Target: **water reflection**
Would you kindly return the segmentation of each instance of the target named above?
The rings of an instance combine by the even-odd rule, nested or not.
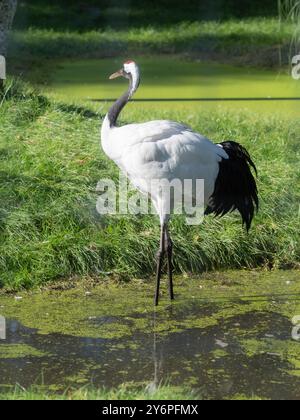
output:
[[[142,333],[138,331],[128,338],[112,339],[80,337],[58,334],[43,335],[36,330],[28,328],[13,320],[8,320],[7,340],[0,345],[9,347],[20,346],[21,353],[18,358],[13,354],[0,360],[0,384],[18,384],[27,387],[35,383],[64,388],[70,385],[92,384],[98,386],[114,387],[126,382],[135,382],[154,392],[160,384],[189,385],[206,398],[220,398],[229,397],[237,393],[272,398],[300,399],[300,378],[291,374],[293,367],[288,357],[288,347],[290,340],[290,320],[277,313],[264,311],[258,312],[253,311],[230,317],[206,328],[193,328],[167,334],[159,332],[160,323],[170,318],[173,323],[183,317],[202,317],[215,311],[215,305],[204,304],[198,301],[191,301],[175,307],[171,305],[163,312],[141,315],[148,318],[149,330]],[[38,356],[29,354],[22,356],[22,348],[25,344],[41,352]],[[113,327],[116,321],[112,316],[100,319],[88,319],[86,322],[95,323],[109,322]],[[119,317],[117,321],[129,324],[130,320]]]

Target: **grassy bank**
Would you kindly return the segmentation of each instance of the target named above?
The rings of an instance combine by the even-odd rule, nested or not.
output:
[[[0,286],[17,289],[41,284],[54,279],[86,274],[98,275],[104,272],[112,272],[123,277],[153,275],[154,260],[159,234],[158,222],[154,216],[137,217],[119,216],[102,217],[94,210],[97,197],[95,190],[97,182],[102,178],[118,179],[118,171],[99,149],[99,128],[104,109],[100,113],[95,109],[56,103],[19,86],[11,96],[1,102],[0,124],[1,194],[0,219]],[[236,139],[248,148],[258,166],[261,207],[249,236],[242,230],[238,216],[234,214],[220,220],[207,217],[203,225],[196,227],[187,227],[181,219],[173,219],[172,232],[175,244],[175,268],[177,272],[190,271],[194,272],[215,268],[268,266],[266,267],[298,267],[300,250],[299,241],[299,136],[300,130],[299,123],[252,115],[248,116],[240,112],[233,114],[221,112],[194,113],[190,111],[147,111],[137,106],[131,106],[124,112],[123,121],[140,121],[159,118],[169,118],[185,122],[217,142],[226,139]]]
[[[124,55],[145,54],[179,54],[196,58],[206,58],[233,63],[240,63],[250,65],[263,65],[269,67],[273,65],[278,65],[278,47],[282,49],[282,60],[286,61],[289,54],[291,41],[300,30],[295,23],[284,22],[280,27],[276,18],[254,18],[251,19],[223,21],[183,22],[165,27],[144,26],[136,28],[120,29],[104,28],[82,32],[72,30],[68,31],[34,28],[25,31],[16,30],[11,36],[10,55],[20,58],[61,58],[80,57],[99,58]]]
[[[10,72],[16,75],[28,76],[33,80],[32,74],[42,67],[44,81],[52,71],[44,63],[44,59],[97,58],[159,54],[179,56],[185,60],[213,60],[221,63],[236,64],[245,66],[280,67],[291,63],[291,57],[299,52],[299,44],[300,34],[297,19],[288,15],[286,3],[282,1],[282,11],[276,0],[261,2],[248,0],[238,5],[235,1],[220,0],[216,2],[191,0],[183,8],[182,3],[176,0],[155,2],[149,0],[120,2],[103,0],[86,2],[76,1],[71,3],[63,1],[46,2],[43,0],[23,1],[19,3],[10,40],[8,65]],[[293,9],[295,15],[298,9]]]
[[[39,389],[24,390],[18,387],[14,390],[9,392],[0,393],[0,400],[10,401],[25,400],[32,401],[37,400],[41,401],[54,400],[81,400],[85,401],[118,400],[169,400],[173,401],[196,400],[200,400],[199,395],[190,390],[183,390],[180,388],[165,386],[150,394],[144,390],[127,391],[120,389],[106,391],[89,389],[69,390],[63,394],[59,395]],[[241,394],[237,394],[231,400],[263,400],[266,398],[261,398],[254,395],[250,396]]]
[[[121,387],[109,390],[84,387],[80,389],[70,389],[61,394],[54,393],[42,388],[34,387],[28,390],[22,388],[18,386],[13,389],[6,392],[0,392],[0,400],[188,400],[199,399],[199,396],[191,390],[188,390],[181,387],[167,386],[160,386],[157,390],[149,391],[145,389],[129,389],[125,387]]]

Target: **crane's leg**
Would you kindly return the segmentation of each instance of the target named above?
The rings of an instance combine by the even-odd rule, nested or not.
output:
[[[167,257],[168,278],[169,282],[169,295],[171,300],[175,299],[174,298],[173,283],[173,276],[172,269],[173,271],[172,257],[173,245],[169,232],[168,228],[166,225],[165,232],[165,246]]]
[[[159,250],[157,254],[157,266],[156,283],[156,287],[155,298],[154,302],[156,307],[158,305],[159,295],[160,284],[162,268],[165,251],[165,231],[166,227],[164,223],[161,227],[160,244]]]

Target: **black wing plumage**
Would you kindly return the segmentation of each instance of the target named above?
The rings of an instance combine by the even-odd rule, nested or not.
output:
[[[247,231],[250,229],[251,223],[255,212],[258,208],[259,203],[257,187],[255,179],[251,171],[251,167],[257,176],[256,167],[247,150],[237,142],[231,141],[225,141],[220,144],[229,156],[229,159],[223,159],[219,164],[219,172],[216,180],[214,192],[210,198],[209,203],[204,214],[209,214],[213,213],[217,216],[222,216],[237,209],[241,215],[243,224],[245,224]]]

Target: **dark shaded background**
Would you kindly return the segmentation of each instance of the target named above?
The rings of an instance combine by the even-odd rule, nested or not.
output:
[[[29,27],[42,28],[52,28],[58,30],[76,30],[80,31],[110,27],[124,29],[128,27],[136,28],[142,26],[165,26],[185,21],[194,22],[204,20],[223,20],[262,16],[277,16],[277,0],[199,0],[119,0],[91,0],[87,1],[77,0],[73,1],[59,0],[46,1],[42,0],[22,0],[19,4],[14,26],[18,29],[24,29]]]

